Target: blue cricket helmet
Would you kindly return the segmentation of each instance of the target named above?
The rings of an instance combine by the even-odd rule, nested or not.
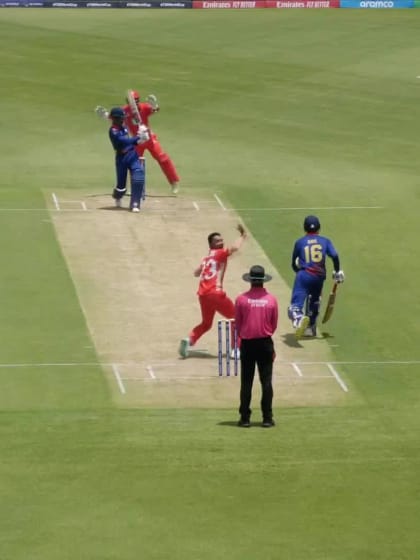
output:
[[[310,215],[305,218],[303,226],[305,231],[308,233],[311,232],[316,232],[320,230],[321,225],[319,220],[317,216],[311,215]]]
[[[112,108],[109,114],[110,118],[117,118],[124,119],[125,115],[124,110],[120,107],[115,107],[113,108]]]

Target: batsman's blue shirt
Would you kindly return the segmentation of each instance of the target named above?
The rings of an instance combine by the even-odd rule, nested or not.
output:
[[[128,131],[124,126],[112,126],[109,130],[109,137],[117,156],[125,155],[134,150],[135,144],[136,146],[139,140],[137,136],[131,137],[129,136]]]
[[[325,280],[326,276],[326,257],[330,257],[334,261],[338,263],[338,254],[330,239],[318,234],[309,233],[296,241],[294,247],[292,255],[292,267],[295,272],[303,270]]]

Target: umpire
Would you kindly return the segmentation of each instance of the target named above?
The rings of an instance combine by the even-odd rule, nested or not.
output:
[[[269,281],[273,278],[266,273],[262,266],[256,265],[251,267],[250,271],[242,276],[243,280],[250,283],[250,289],[237,297],[235,303],[235,320],[238,336],[241,340],[241,364],[240,417],[238,427],[250,427],[252,389],[255,372],[255,366],[257,365],[262,390],[261,405],[263,421],[261,426],[268,428],[275,425],[272,413],[272,404],[273,394],[272,381],[273,363],[275,356],[274,346],[272,336],[277,329],[278,317],[278,306],[277,299],[264,288],[264,283]]]

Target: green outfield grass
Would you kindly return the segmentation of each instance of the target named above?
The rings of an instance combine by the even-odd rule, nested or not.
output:
[[[132,560],[286,559],[291,560],[412,560],[418,557],[419,479],[420,355],[418,227],[420,212],[419,184],[420,12],[407,10],[124,11],[7,9],[0,11],[0,42],[3,78],[0,82],[0,148],[3,156],[0,184],[0,228],[2,303],[0,359],[0,556],[1,560]],[[57,188],[107,193],[113,185],[113,160],[105,127],[93,114],[93,106],[120,104],[127,86],[158,94],[162,109],[152,125],[179,168],[185,192],[198,194],[218,191],[224,202],[237,209],[282,276],[291,284],[290,254],[306,213],[316,213],[339,250],[347,279],[340,291],[330,333],[333,353],[362,404],[345,407],[276,409],[276,429],[240,431],[235,426],[236,402],[230,410],[123,410],[114,405],[83,314],[44,201]],[[167,189],[159,170],[149,165],[148,180],[158,192]],[[282,302],[282,321],[286,321],[287,300]]]

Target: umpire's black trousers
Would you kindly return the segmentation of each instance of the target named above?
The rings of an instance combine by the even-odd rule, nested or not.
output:
[[[272,420],[272,401],[273,397],[272,378],[274,354],[274,345],[271,337],[255,339],[242,339],[240,348],[241,356],[241,375],[240,406],[239,411],[242,419],[249,419],[251,414],[250,403],[251,405],[252,389],[255,372],[255,366],[257,365],[262,390],[261,407],[263,420],[268,421]]]

